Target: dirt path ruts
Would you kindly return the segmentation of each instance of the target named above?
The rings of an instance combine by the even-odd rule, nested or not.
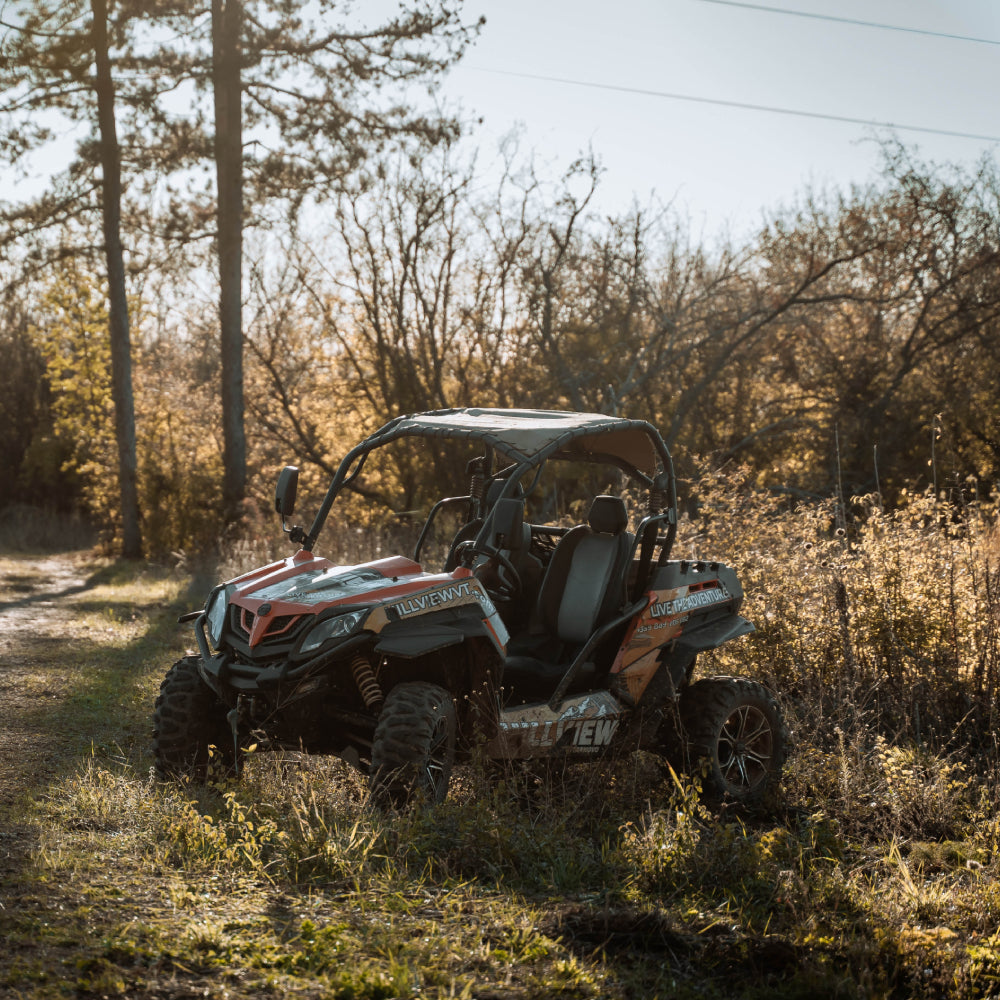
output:
[[[64,609],[68,598],[87,589],[88,566],[78,554],[60,554],[41,557],[0,557],[0,810],[9,811],[40,778],[54,770],[65,751],[60,734],[38,724],[45,715],[37,710],[47,703],[55,704],[64,696],[66,684],[61,667],[54,666],[46,654],[56,644],[73,640],[66,626],[71,617]]]

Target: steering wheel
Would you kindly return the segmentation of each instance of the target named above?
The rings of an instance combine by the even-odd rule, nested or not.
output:
[[[518,571],[510,559],[505,554],[495,547],[469,539],[458,544],[456,554],[460,563],[471,567],[474,557],[478,555],[483,556],[495,564],[494,581],[482,581],[490,596],[500,601],[510,601],[519,596],[523,588],[522,580]]]

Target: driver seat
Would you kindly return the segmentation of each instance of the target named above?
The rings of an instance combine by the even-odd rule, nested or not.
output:
[[[494,526],[497,516],[496,505],[506,484],[505,479],[495,479],[490,482],[483,505],[486,512],[485,517],[474,518],[459,528],[451,543],[444,567],[445,572],[451,572],[458,564],[461,547],[464,543],[475,540],[483,541],[490,545],[496,545],[496,531]],[[530,551],[531,539],[530,525],[523,520],[524,500],[522,492],[518,488],[513,499],[521,502],[521,517],[516,526],[517,538],[511,530],[503,546],[504,554],[511,558],[512,553],[522,554]],[[540,576],[540,563],[538,566]]]
[[[627,531],[627,512],[622,498],[600,494],[592,502],[586,524],[574,527],[561,538],[553,553],[540,587],[536,608],[541,634],[530,636],[506,659],[502,682],[507,696],[517,701],[543,700],[549,696],[575,655],[601,625],[613,618],[625,602],[627,565],[632,546],[632,537]],[[583,672],[578,680],[585,685],[598,673],[596,668],[589,673]]]
[[[477,557],[472,564],[473,573],[487,586],[508,629],[513,632],[526,630],[530,616],[532,597],[536,592],[542,575],[542,563],[531,551],[531,525],[524,521],[525,503],[522,498],[504,498],[495,502],[476,538],[476,543],[484,546],[484,554]],[[496,550],[498,554],[509,562],[517,575],[515,588],[503,593],[508,573],[498,562],[485,554],[490,549]]]

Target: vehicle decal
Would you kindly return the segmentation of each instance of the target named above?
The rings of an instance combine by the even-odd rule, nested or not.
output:
[[[611,673],[620,675],[631,697],[637,701],[659,667],[659,650],[682,633],[693,613],[731,600],[731,593],[719,580],[710,580],[692,590],[690,586],[649,592],[649,604],[633,621],[611,669]]]
[[[485,615],[484,622],[491,634],[493,639],[499,650],[503,654],[509,641],[510,636],[498,610],[483,586],[479,581],[472,581],[473,591],[479,602]]]
[[[390,606],[401,618],[425,613],[443,605],[459,601],[462,598],[475,597],[478,601],[479,593],[474,594],[472,582],[467,580],[463,582],[455,584],[435,590],[415,594]]]
[[[609,693],[603,692],[579,696],[570,700],[559,712],[553,712],[547,704],[527,705],[504,710],[501,714],[497,746],[503,747],[502,754],[509,757],[532,756],[538,750],[573,750],[583,752],[596,751],[611,745],[618,729],[622,710],[621,704]]]
[[[509,639],[509,635],[494,604],[478,580],[471,578],[435,589],[413,594],[386,606],[387,612],[401,619],[426,614],[446,606],[461,606],[475,603],[479,605],[483,614],[483,621],[498,649],[503,652]]]
[[[278,600],[301,605],[312,605],[336,601],[395,585],[394,581],[371,569],[345,569],[341,566],[328,569],[312,570],[268,586],[262,587],[251,594],[254,598],[267,601]]]
[[[636,629],[634,633],[640,635],[657,631],[684,623],[688,619],[689,615],[684,615],[680,617],[649,622],[639,625]]]
[[[716,586],[688,593],[685,596],[653,603],[649,609],[649,615],[653,618],[666,618],[728,600],[731,596],[726,588],[719,582]]]
[[[498,613],[495,611],[485,618],[484,622],[493,640],[501,655],[505,653],[507,644],[510,637],[508,632]]]
[[[404,557],[393,556],[358,565],[335,565],[324,559],[299,552],[290,558],[236,578],[232,583],[234,602],[254,610],[254,602],[314,607],[325,603],[336,604],[372,591],[399,588],[422,573],[420,565]],[[280,613],[292,613],[292,609],[286,608]]]
[[[618,674],[620,681],[624,682],[627,692],[633,701],[638,701],[647,686],[661,666],[659,657],[661,646],[656,646],[652,650],[642,651],[637,651],[637,658],[628,663]]]
[[[610,744],[618,725],[618,719],[592,719],[582,722],[571,724],[563,720],[538,724],[525,730],[527,744],[533,748],[563,747],[593,748],[597,749]]]

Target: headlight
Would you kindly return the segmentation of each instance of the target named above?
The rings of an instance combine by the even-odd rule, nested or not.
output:
[[[206,613],[209,637],[213,645],[218,649],[220,645],[228,608],[228,601],[230,594],[230,588],[219,588],[210,598],[206,609]]]
[[[328,640],[349,635],[360,624],[367,614],[367,608],[358,611],[323,620],[315,626],[308,632],[299,649],[299,653],[307,653],[317,649]]]

